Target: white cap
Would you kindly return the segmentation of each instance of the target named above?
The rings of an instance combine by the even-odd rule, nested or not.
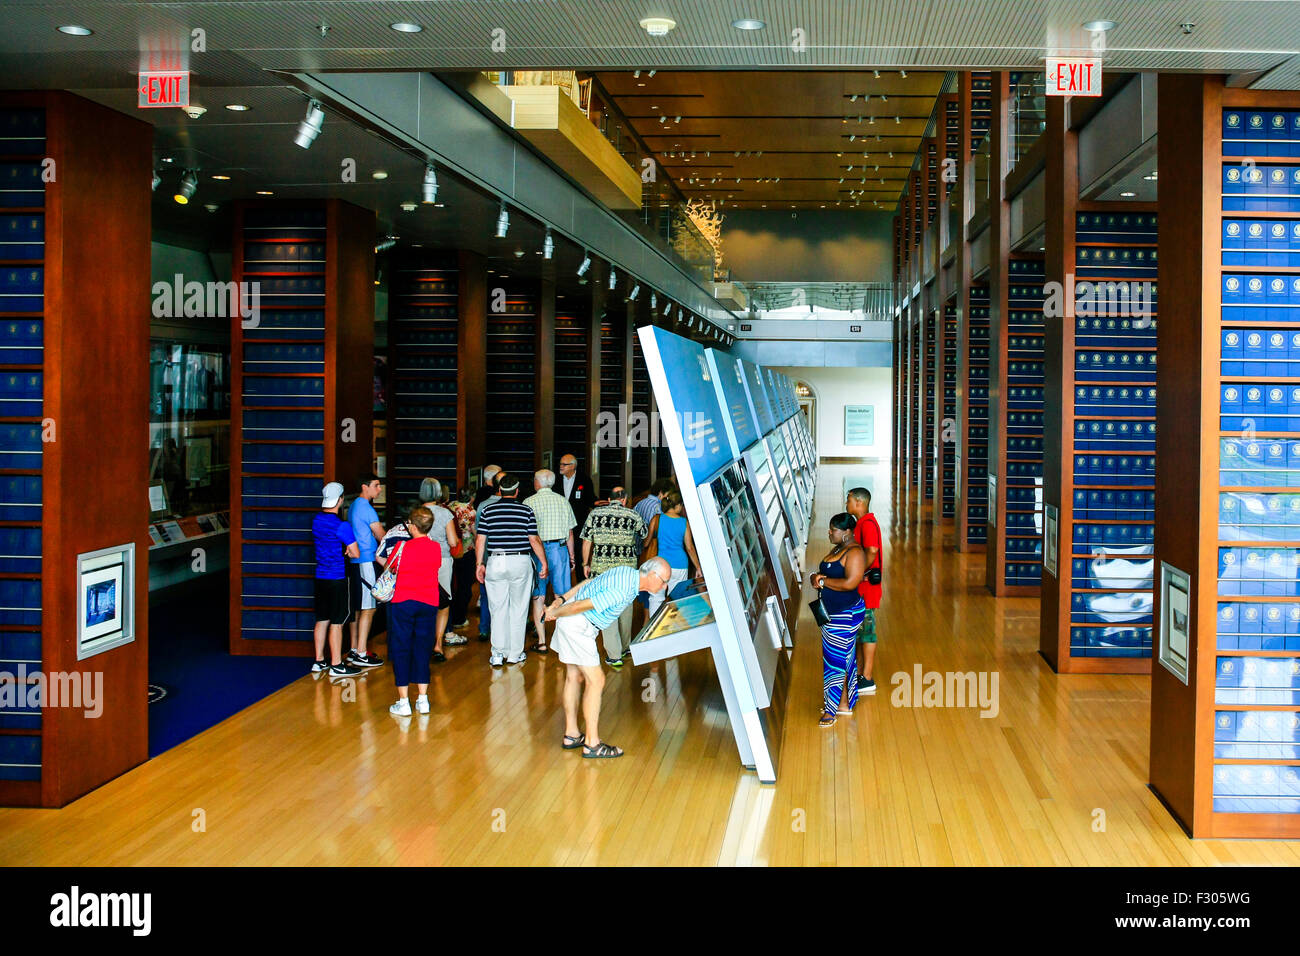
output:
[[[336,482],[330,482],[323,487],[322,494],[322,501],[321,508],[326,509],[333,508],[337,505],[345,490],[343,484]]]

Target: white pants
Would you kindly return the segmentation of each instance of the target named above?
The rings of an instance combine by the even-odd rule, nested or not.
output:
[[[663,590],[648,594],[649,602],[647,619],[655,614],[672,590],[685,580],[688,572],[688,568],[672,568],[669,581]]]
[[[485,581],[490,617],[491,639],[491,655],[516,658],[523,654],[526,624],[534,580],[534,568],[530,554],[490,556],[487,561]]]

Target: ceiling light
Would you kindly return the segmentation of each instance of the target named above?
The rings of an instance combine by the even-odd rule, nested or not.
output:
[[[257,190],[256,193],[257,195],[270,196],[274,194],[272,190]]]
[[[634,78],[639,79],[641,74],[641,70],[637,69],[636,71],[635,69],[633,74]]]
[[[394,247],[398,237],[394,235],[388,235],[377,243],[375,247],[375,253],[378,254]]]
[[[1112,29],[1117,25],[1114,21],[1102,19],[1098,19],[1085,22],[1083,28],[1091,32],[1105,32]]]
[[[524,256],[524,251],[517,248],[514,252],[515,258],[520,258]]]
[[[855,93],[850,96],[850,101],[852,102],[856,102],[858,98],[858,94]]]
[[[896,125],[901,125],[901,118],[897,115],[896,114],[895,119]]]
[[[321,132],[325,116],[322,106],[318,101],[312,100],[309,104],[306,116],[300,123],[294,141],[300,148],[308,149]]]
[[[877,79],[881,78],[880,77],[880,73],[878,69],[875,69],[871,72],[873,72],[873,77]]]
[[[426,166],[422,182],[422,202],[425,204],[432,204],[436,202],[438,190],[438,183],[434,165],[431,163]]]
[[[220,174],[212,174],[211,179],[219,181],[228,181],[232,178],[228,175]]]
[[[373,180],[384,180],[388,178],[388,173],[383,170],[375,170],[371,175]]]
[[[665,36],[676,26],[676,22],[669,18],[665,17],[648,17],[639,21],[639,25],[652,37],[660,37]]]
[[[57,27],[57,31],[68,35],[81,36],[88,36],[93,34],[92,30],[86,27],[79,25],[64,25]]]
[[[413,212],[418,208],[418,204],[413,201],[404,201],[400,203],[400,208],[405,212]]]
[[[1154,170],[1149,174],[1144,176],[1143,179],[1147,181],[1156,181],[1158,177],[1158,171]]]
[[[151,190],[155,192],[157,188],[161,181],[161,177],[159,173],[155,170],[152,176],[152,181]]]
[[[753,31],[764,29],[766,25],[764,21],[751,18],[741,18],[732,22],[733,27],[740,30]]]
[[[544,259],[549,260],[553,258],[554,250],[554,240],[550,229],[548,226],[543,244],[542,253]]]
[[[900,69],[900,77],[902,78],[906,78],[907,76],[906,70],[904,70]]]
[[[662,115],[659,117],[659,121],[661,125],[665,123],[666,123],[667,119],[666,115]]]
[[[638,297],[640,289],[639,283],[635,284],[628,297],[629,301],[634,300]]]
[[[856,134],[851,134],[850,138],[850,142],[852,142],[856,141]]]
[[[652,78],[656,75],[657,71],[656,69],[650,69],[647,74],[648,78]]]
[[[869,117],[869,121],[868,125],[875,125],[875,119],[874,115],[873,115]]]
[[[169,156],[165,156],[161,158],[161,162],[166,164],[170,164],[174,163],[174,158]]]
[[[615,289],[617,284],[617,274],[615,269],[611,268],[610,270],[608,282],[608,287],[611,291]]]
[[[206,108],[196,104],[193,104],[182,107],[183,112],[192,119],[198,119],[207,112]]]
[[[390,29],[398,32],[407,33],[417,33],[422,32],[422,26],[412,22],[401,21],[390,24]]]
[[[674,117],[674,123],[680,124],[679,123],[681,122],[682,116],[678,115]]]
[[[196,192],[198,185],[198,180],[194,170],[188,169],[182,175],[178,189],[173,198],[178,204],[186,205]]]
[[[579,266],[576,274],[580,277],[584,275],[589,269],[592,263],[590,255],[584,252],[584,258],[582,262]]]
[[[248,111],[252,108],[244,104],[236,103],[226,104],[225,109],[236,112],[241,112]]]
[[[1132,191],[1124,191],[1120,193],[1121,198],[1135,198],[1137,194]]]
[[[219,205],[215,203],[209,203],[205,205],[205,209],[210,213],[215,213],[219,209]]]
[[[509,216],[508,211],[504,202],[501,202],[500,209],[496,224],[496,229],[495,234],[496,238],[505,238],[507,234],[509,226]]]

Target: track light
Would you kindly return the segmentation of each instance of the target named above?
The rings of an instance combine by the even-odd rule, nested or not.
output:
[[[666,115],[661,115],[659,118],[659,123],[662,125],[666,123],[667,119]]]
[[[325,116],[322,106],[318,101],[312,100],[309,104],[306,116],[300,123],[294,140],[295,144],[304,149],[308,149],[320,133],[322,129]]]
[[[580,277],[584,276],[591,266],[592,261],[589,254],[584,253],[584,258],[577,270],[577,275]]]
[[[611,291],[615,289],[617,284],[617,274],[615,269],[611,268],[609,274],[608,287]]]
[[[507,234],[509,226],[509,216],[508,211],[504,202],[502,201],[496,225],[496,238],[505,238]]]
[[[682,116],[678,115],[674,117],[674,123],[678,124],[681,122]]]
[[[856,102],[858,98],[858,96],[856,93],[851,95],[850,100],[852,102]]]
[[[652,291],[650,295],[650,308],[653,310],[657,308],[657,299],[656,294]]]
[[[856,140],[856,134],[851,134],[850,138],[850,142],[855,142]]]
[[[548,226],[543,244],[542,253],[544,259],[549,260],[553,259],[554,249],[554,240],[550,229]]]
[[[901,119],[897,114],[895,117],[896,126],[897,125],[901,124]]]
[[[900,77],[902,78],[906,78],[907,76],[906,70],[902,69],[900,69]]]
[[[187,169],[182,176],[178,190],[174,195],[175,202],[182,205],[186,205],[196,192],[198,184],[198,180],[195,171],[191,169]]]
[[[422,202],[425,204],[432,204],[436,202],[438,190],[438,183],[434,166],[431,162],[426,167],[422,183]]]
[[[873,115],[869,117],[869,121],[868,125],[875,125],[875,119],[874,115]]]
[[[376,254],[386,251],[396,246],[397,236],[389,235],[376,244],[375,249]]]
[[[647,74],[648,78],[653,78],[658,71],[655,69],[650,69]]]
[[[635,78],[639,79],[641,74],[641,69],[636,69],[638,70],[634,70],[634,78]]]
[[[628,297],[629,301],[634,300],[638,297],[640,289],[639,283],[635,284]]]
[[[880,77],[880,73],[878,69],[874,69],[876,70],[873,70],[873,77],[877,79],[881,78]]]
[[[158,171],[153,171],[152,180],[151,191],[156,191],[157,188],[161,181],[161,177]]]

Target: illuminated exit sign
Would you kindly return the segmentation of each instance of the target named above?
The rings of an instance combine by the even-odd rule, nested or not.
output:
[[[139,73],[138,94],[138,107],[143,108],[182,107],[189,105],[190,81],[190,71],[143,71]]]
[[[1046,96],[1100,96],[1102,91],[1102,62],[1096,59],[1070,58],[1046,58]]]

